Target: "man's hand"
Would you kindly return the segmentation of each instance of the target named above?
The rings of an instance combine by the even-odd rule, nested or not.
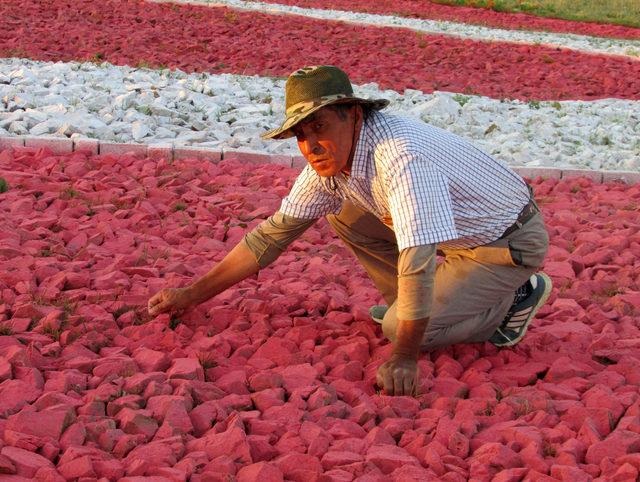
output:
[[[161,290],[148,300],[148,311],[151,316],[155,316],[159,314],[167,312],[179,314],[193,305],[194,302],[187,288],[169,288]]]
[[[397,355],[392,355],[390,359],[379,367],[377,373],[377,385],[383,389],[387,395],[401,395],[416,396],[418,385],[418,370],[417,361],[414,359]]]

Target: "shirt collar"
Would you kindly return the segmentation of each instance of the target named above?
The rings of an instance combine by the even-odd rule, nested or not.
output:
[[[358,140],[354,151],[354,155],[350,173],[350,177],[357,178],[366,178],[369,167],[370,153],[369,136],[370,124],[375,114],[372,112],[370,116],[363,122]]]

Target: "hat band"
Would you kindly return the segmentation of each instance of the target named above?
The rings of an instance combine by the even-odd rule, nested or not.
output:
[[[336,95],[325,96],[308,101],[299,102],[291,106],[286,109],[285,114],[288,117],[295,115],[300,114],[326,103],[336,100],[340,99],[355,98],[351,95],[343,94],[334,94]]]

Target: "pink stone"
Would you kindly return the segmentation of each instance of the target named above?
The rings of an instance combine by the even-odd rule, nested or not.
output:
[[[44,438],[49,438],[55,440],[59,440],[63,432],[70,424],[74,422],[75,416],[73,408],[69,407],[65,410],[48,410],[43,412],[23,411],[12,416],[7,421],[6,429],[31,435]]]
[[[274,461],[275,465],[281,470],[285,478],[293,480],[301,480],[301,472],[322,473],[322,466],[319,459],[314,456],[305,454],[286,454]],[[306,476],[304,480],[309,480]]]
[[[448,443],[448,447],[452,454],[461,458],[464,459],[468,456],[470,446],[469,439],[459,432],[454,432],[450,435]]]
[[[274,406],[280,406],[285,404],[285,391],[281,387],[276,389],[267,389],[251,394],[251,398],[257,410],[263,412]]]
[[[215,473],[224,475],[228,478],[229,475],[235,475],[237,471],[237,467],[236,464],[229,454],[229,456],[224,455],[213,458],[202,470],[203,473],[209,473],[207,474]]]
[[[556,383],[565,379],[575,377],[585,377],[593,373],[594,369],[588,365],[572,359],[568,357],[560,357],[553,362],[544,379],[546,381]]]
[[[294,365],[285,367],[282,371],[283,383],[284,388],[289,392],[297,388],[305,387],[314,384],[318,376],[318,373],[314,367],[307,363],[306,364]]]
[[[166,466],[170,467],[174,466],[184,453],[184,445],[180,436],[159,441],[155,441],[148,444],[140,445],[133,449],[126,457],[125,463],[130,464],[137,460],[144,460],[150,467],[161,467]]]
[[[268,371],[262,371],[258,372],[250,377],[248,382],[250,387],[252,391],[257,392],[270,388],[277,388],[282,386],[283,379],[281,374]]]
[[[74,479],[81,477],[95,477],[96,475],[94,470],[92,461],[89,455],[80,457],[59,466],[58,470],[67,480]]]
[[[42,467],[36,472],[35,479],[39,482],[65,482],[67,479],[60,475],[60,474],[56,469],[49,467]]]
[[[588,448],[585,458],[586,462],[590,464],[600,464],[603,458],[610,457],[614,459],[626,454],[638,452],[640,449],[640,434],[625,430],[617,430],[612,432],[605,440],[595,443]]]
[[[387,417],[378,426],[387,431],[393,438],[399,440],[404,433],[413,429],[414,427],[414,422],[412,418]]]
[[[6,380],[0,384],[0,414],[4,414],[4,416],[10,415],[18,411],[27,404],[31,403],[37,399],[43,391],[35,387],[30,384],[20,380]]]
[[[70,390],[85,390],[87,387],[87,375],[75,369],[69,369],[64,371],[51,371],[46,373],[47,379],[44,386],[44,391],[57,391],[65,393]]]
[[[124,388],[128,393],[139,394],[144,392],[150,383],[163,383],[166,379],[166,374],[160,370],[159,372],[137,373],[126,378]]]
[[[194,428],[186,409],[184,403],[176,401],[171,403],[166,411],[164,416],[162,429],[171,435],[180,434],[185,434],[193,432]],[[158,434],[156,438],[161,438]]]
[[[0,474],[15,474],[16,472],[16,468],[14,463],[7,456],[0,454]]]
[[[345,466],[363,461],[363,456],[360,454],[352,452],[340,451],[327,451],[323,456],[321,460],[322,466],[325,470],[330,470],[341,466]]]
[[[433,391],[437,393],[441,396],[447,397],[464,398],[468,392],[469,389],[467,384],[451,377],[441,376],[434,379]]]
[[[284,479],[283,474],[277,466],[271,463],[263,462],[260,462],[242,467],[238,472],[236,478],[238,482],[282,482]]]
[[[207,437],[207,442],[203,449],[211,459],[222,455],[233,454],[237,461],[244,463],[251,463],[252,461],[250,450],[244,431],[236,427],[232,427],[226,431],[218,434],[213,434]]]
[[[568,279],[572,280],[576,276],[571,263],[564,261],[549,261],[544,264],[544,269],[547,274],[553,278]]]
[[[367,433],[365,440],[368,445],[394,445],[397,443],[394,439],[387,431],[380,427],[376,426]]]
[[[270,337],[257,349],[252,358],[265,358],[270,360],[279,365],[284,366],[291,365],[295,358],[294,354],[298,349],[297,345],[292,341],[276,337]]]
[[[117,288],[128,289],[132,286],[128,276],[123,273],[119,271],[112,271],[112,272],[96,277],[93,281],[93,288],[97,290],[109,290]]]
[[[328,385],[319,387],[310,395],[307,401],[307,409],[310,411],[320,408],[324,406],[331,405],[337,401],[337,394],[334,388]]]
[[[120,428],[126,433],[136,435],[138,434],[143,435],[148,439],[152,438],[158,428],[158,423],[152,418],[129,408],[124,408],[117,414],[116,418],[119,420]]]
[[[41,467],[54,467],[52,463],[44,457],[35,453],[15,447],[6,446],[1,449],[0,453],[10,459],[15,466],[17,475],[25,477],[33,477]]]
[[[218,401],[208,401],[199,405],[192,410],[189,415],[194,428],[194,433],[197,437],[201,436],[211,428],[214,422],[220,418],[223,418],[222,413],[226,417],[226,413]]]
[[[251,457],[254,462],[270,461],[280,454],[279,452],[269,441],[271,437],[267,435],[248,435],[247,439],[250,449]]]
[[[198,360],[194,358],[174,358],[171,367],[167,372],[168,377],[171,379],[184,379],[204,381],[204,371]]]
[[[613,480],[617,482],[618,481],[622,482],[623,481],[638,480],[639,471],[637,467],[629,463],[624,463],[618,468],[613,476]]]
[[[515,468],[521,466],[521,461],[518,455],[512,450],[506,446],[499,443],[485,443],[470,456],[472,461],[497,468],[504,468],[502,469]]]
[[[408,465],[419,465],[418,459],[410,455],[403,449],[397,446],[385,445],[373,445],[368,450],[366,456],[366,461],[374,464],[385,474],[389,474],[400,467]]]
[[[69,446],[75,445],[80,446],[84,444],[86,437],[86,429],[82,423],[74,423],[67,428],[62,435],[60,439],[60,447],[64,452]]]
[[[1,358],[0,359],[0,382],[11,379],[12,377],[12,365],[3,357]]]
[[[181,406],[185,412],[191,411],[193,407],[193,403],[189,397],[176,395],[160,395],[158,396],[153,396],[148,399],[146,403],[146,409],[150,411],[155,418],[159,420],[163,420],[169,411],[175,408],[175,406]]]
[[[247,394],[249,393],[247,385],[246,370],[234,370],[220,377],[216,380],[215,385],[229,394],[235,393],[236,394]]]
[[[33,320],[30,318],[23,318],[13,317],[8,323],[14,333],[23,333],[28,331],[32,324]]]

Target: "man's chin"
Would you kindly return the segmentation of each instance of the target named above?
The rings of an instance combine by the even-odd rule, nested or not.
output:
[[[330,177],[335,176],[338,172],[338,170],[332,167],[326,167],[316,166],[312,164],[312,167],[317,174],[322,177]]]

